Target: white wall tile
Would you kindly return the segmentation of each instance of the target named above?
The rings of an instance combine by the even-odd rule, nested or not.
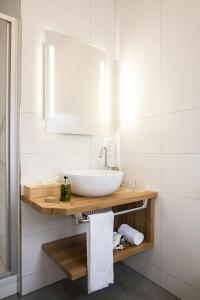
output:
[[[141,1],[133,0],[121,0],[119,1],[120,13],[120,24],[121,28],[130,23],[135,19],[139,17],[144,14],[145,10],[146,11],[158,2],[157,0],[139,0]]]
[[[147,10],[140,18],[136,19],[132,19],[131,23],[121,29],[120,34],[120,50],[123,54],[124,55],[127,53],[136,51],[146,44],[159,39],[160,37],[160,2],[157,2],[154,6]]]
[[[44,91],[43,90],[43,81],[42,77],[28,72],[22,72],[21,85],[21,108],[22,112],[28,112],[42,114],[43,112]]]
[[[199,19],[186,26],[182,27],[180,30],[176,31],[169,35],[168,35],[162,39],[162,59],[163,73],[167,73],[176,70],[180,68],[186,67],[200,62],[200,43],[197,37],[200,35],[200,21]]]
[[[121,153],[161,153],[161,117],[159,116],[157,117],[151,117],[126,121],[120,123],[121,141]]]
[[[103,28],[97,24],[92,23],[91,26],[91,41],[92,45],[101,49],[106,50],[110,58],[113,60],[115,59],[115,35],[113,32],[106,30],[108,29]]]
[[[97,154],[99,154],[102,147],[104,146],[108,147],[109,146],[113,146],[114,149],[112,149],[114,154],[115,148],[115,141],[111,138],[102,137],[98,136],[92,136],[91,139],[91,152]]]
[[[77,153],[78,154],[63,154],[61,150],[61,153],[53,154],[21,154],[21,170],[22,174],[21,179],[22,185],[27,184],[33,184],[39,180],[46,182],[50,180],[56,176],[61,176],[62,178],[64,172],[68,170],[77,169],[88,169],[90,164],[90,152],[81,154]],[[72,147],[72,141],[69,140],[69,145],[70,143]],[[73,146],[76,147],[76,145]]]
[[[134,185],[134,181],[144,183],[146,189],[150,190],[154,190],[159,192],[159,196],[155,201],[155,228],[159,229],[161,225],[160,226],[161,220],[160,221],[161,211],[161,201],[162,197],[161,192],[161,166],[162,168],[161,159],[161,154],[121,154],[120,158],[121,168],[124,172],[124,178],[125,182],[132,182]]]
[[[48,13],[45,12],[46,15],[48,15],[48,20],[49,20],[48,24],[45,24],[45,27],[49,27],[47,28],[55,31],[61,33],[77,38],[86,43],[88,43],[90,38],[89,32],[90,30],[90,25],[88,21],[77,16],[73,14],[67,12],[61,8],[60,8],[55,5],[50,4],[49,11]]]
[[[42,76],[43,72],[43,45],[44,41],[42,38],[23,30],[22,33],[22,70],[25,71],[31,72],[39,75]]]
[[[200,231],[199,233],[200,223],[199,215],[200,209],[200,201],[195,199],[173,195],[167,194],[163,196],[162,205],[162,230],[172,234],[178,235],[180,237],[189,241],[198,242],[200,245]],[[187,216],[187,222],[179,222],[182,220],[183,216]]]
[[[191,67],[179,70],[180,71],[173,72],[163,77],[162,95],[163,107],[163,112],[166,113],[189,109],[200,108],[200,65],[196,65]]]
[[[23,237],[38,233],[40,234],[40,233],[53,230],[64,227],[69,227],[73,225],[76,225],[75,220],[74,218],[65,216],[44,215],[32,208],[27,204],[26,203],[22,203],[21,211],[22,223],[23,224],[22,231],[22,235]]]
[[[165,272],[161,272],[161,285],[162,287],[178,297],[183,300],[199,300],[200,298],[200,291],[197,290],[193,288],[188,284],[176,278]]]
[[[175,276],[175,277],[184,281],[191,285],[193,287],[200,290],[200,258],[199,254],[200,250],[200,245],[189,241],[177,238],[177,236],[168,234],[163,232],[162,237],[162,258],[161,256],[162,269],[168,273]]]
[[[123,87],[119,97],[118,104],[118,119],[122,121],[135,118],[141,118],[149,116],[157,115],[161,114],[161,79],[159,78],[157,79],[151,80],[142,84],[134,85],[129,87],[127,86]]]
[[[109,123],[101,123],[103,124],[95,127],[91,127],[90,130],[91,135],[96,135],[100,137],[110,138],[114,138],[115,134],[115,123],[113,122]]]
[[[106,0],[108,1],[112,4],[115,5],[115,0]]]
[[[141,259],[147,263],[148,263],[158,268],[160,268],[161,253],[160,248],[160,238],[161,234],[159,230],[155,230],[154,239],[154,246],[153,248],[138,255],[136,256]]]
[[[181,195],[185,197],[192,197],[200,199],[200,187],[199,183],[200,173],[200,155],[187,155],[189,154],[181,155],[164,155],[163,160],[163,189],[165,193],[172,193],[177,195]]]
[[[200,17],[200,2],[197,0],[163,0],[161,1],[162,5],[162,34],[166,34],[173,31],[182,26],[194,20],[195,19]]]
[[[66,278],[66,274],[59,268],[56,266],[57,267],[50,268],[46,270],[42,270],[41,272],[30,274],[28,276],[22,277],[22,281],[23,283],[21,292],[23,296],[24,295],[30,293],[43,287],[54,283],[55,282],[63,279]]]
[[[89,149],[90,137],[88,136],[82,136],[59,134],[47,134],[45,131],[45,124],[43,118],[31,114],[22,114],[21,121],[21,153],[69,153],[73,154],[82,153],[89,153]]]
[[[40,10],[38,10],[38,5],[37,1],[29,0],[24,0],[22,7],[22,13],[23,17],[22,20],[22,24],[23,28],[31,32],[44,38],[45,29],[51,30],[71,36],[79,39],[85,42],[89,42],[89,21],[78,16],[73,13],[71,13],[61,7],[58,6],[53,3],[46,0],[41,1],[40,6]],[[37,17],[37,23],[36,20],[36,15]]]
[[[160,76],[160,41],[153,42],[155,43],[150,43],[136,52],[124,56],[123,53],[121,54],[120,73],[120,89],[123,90],[126,88],[129,89],[136,84],[141,83],[145,81],[153,79]]]
[[[122,167],[125,172],[125,178],[128,179],[132,180],[133,182],[138,181],[144,182],[145,185],[147,189],[161,191],[161,155],[159,154],[121,154],[121,161]]]
[[[42,33],[42,29],[45,25],[45,19],[47,18],[47,14],[45,17],[45,11],[49,5],[47,0],[40,1],[40,8],[37,13],[37,22],[35,22],[36,9],[38,9],[38,4],[36,1],[28,0],[21,0],[22,4],[21,2],[22,20],[22,25],[23,29],[28,30],[33,33],[41,35]]]
[[[106,87],[105,87],[108,92],[113,92],[113,97],[115,97],[115,96],[114,92],[115,93],[117,89],[117,76],[116,72],[118,63],[114,60],[110,60],[109,59],[108,66],[106,77],[106,84],[105,82]],[[115,98],[114,99],[114,106],[115,104]],[[115,52],[114,54],[114,58],[115,60]],[[114,49],[115,51],[115,46]],[[112,48],[113,50],[113,47]]]
[[[200,110],[193,110],[189,111],[184,111],[176,113],[165,115],[163,118],[163,151],[166,153],[200,153],[200,141],[198,137],[200,128]]]
[[[42,249],[41,245],[44,243],[64,238],[68,236],[75,235],[85,232],[85,224],[79,225],[76,224],[72,226],[66,226],[52,230],[47,231],[35,234],[31,234],[26,236],[23,236],[22,241],[22,276],[26,276],[35,273],[39,272],[46,269],[51,268],[55,265],[53,261],[48,257]],[[30,253],[32,253],[30,261]]]
[[[114,6],[111,1],[105,0],[91,0],[91,21],[96,24],[106,28],[114,32],[115,28],[115,13]]]
[[[76,14],[81,16],[86,19],[89,20],[90,16],[90,0],[83,0],[85,1],[79,0],[49,0],[49,1],[70,11]]]

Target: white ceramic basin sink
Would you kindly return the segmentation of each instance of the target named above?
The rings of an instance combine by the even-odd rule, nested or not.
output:
[[[105,196],[110,194],[116,191],[119,187],[122,181],[123,177],[123,172],[121,171],[109,170],[103,170],[96,169],[92,170],[78,170],[65,172],[65,175],[68,176],[71,187],[72,193],[76,194],[76,195],[92,197]]]

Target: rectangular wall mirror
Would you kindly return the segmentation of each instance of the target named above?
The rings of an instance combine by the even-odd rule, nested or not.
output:
[[[47,132],[54,133],[79,134],[92,135],[96,134],[95,128],[97,128],[103,124],[107,124],[112,121],[113,110],[111,93],[108,92],[112,75],[109,66],[109,61],[107,52],[84,43],[78,40],[56,32],[46,31],[45,56],[45,115]]]

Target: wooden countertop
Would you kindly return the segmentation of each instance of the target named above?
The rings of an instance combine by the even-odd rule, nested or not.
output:
[[[135,192],[127,192],[120,188],[118,191],[110,195],[102,197],[91,198],[87,197],[83,197],[72,195],[71,202],[62,202],[60,201],[56,203],[46,203],[44,198],[39,198],[32,200],[26,198],[26,197],[22,196],[22,200],[33,207],[39,211],[43,214],[54,215],[64,215],[68,216],[74,214],[82,212],[92,211],[111,207],[140,201],[146,199],[154,199],[157,197],[157,193],[153,191]]]

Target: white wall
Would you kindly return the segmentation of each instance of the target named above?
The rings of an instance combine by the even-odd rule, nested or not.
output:
[[[21,167],[22,185],[27,184],[39,179],[48,180],[68,169],[95,167],[99,165],[98,156],[99,148],[103,146],[105,131],[110,130],[109,136],[114,137],[114,121],[99,128],[99,136],[94,138],[86,136],[80,136],[53,134],[46,134],[44,127],[43,110],[43,54],[44,32],[46,28],[80,39],[84,42],[89,43],[101,48],[108,50],[111,61],[111,68],[114,69],[115,65],[112,61],[115,56],[115,10],[114,1],[110,0],[22,0],[22,71],[21,104]],[[72,218],[49,216],[44,216],[22,202],[22,293],[25,294],[60,279],[65,276],[41,250],[41,243],[58,239],[84,231],[84,227],[76,225]],[[113,86],[109,92],[114,95]]]
[[[180,298],[188,300],[195,300],[200,299],[200,220],[199,216],[200,208],[200,144],[199,140],[200,120],[200,0],[139,0],[119,0],[120,30],[120,88],[118,93],[120,106],[118,121],[120,131],[121,163],[128,179],[145,182],[147,187],[160,192],[156,204],[155,245],[154,249],[127,260],[127,264]]]

